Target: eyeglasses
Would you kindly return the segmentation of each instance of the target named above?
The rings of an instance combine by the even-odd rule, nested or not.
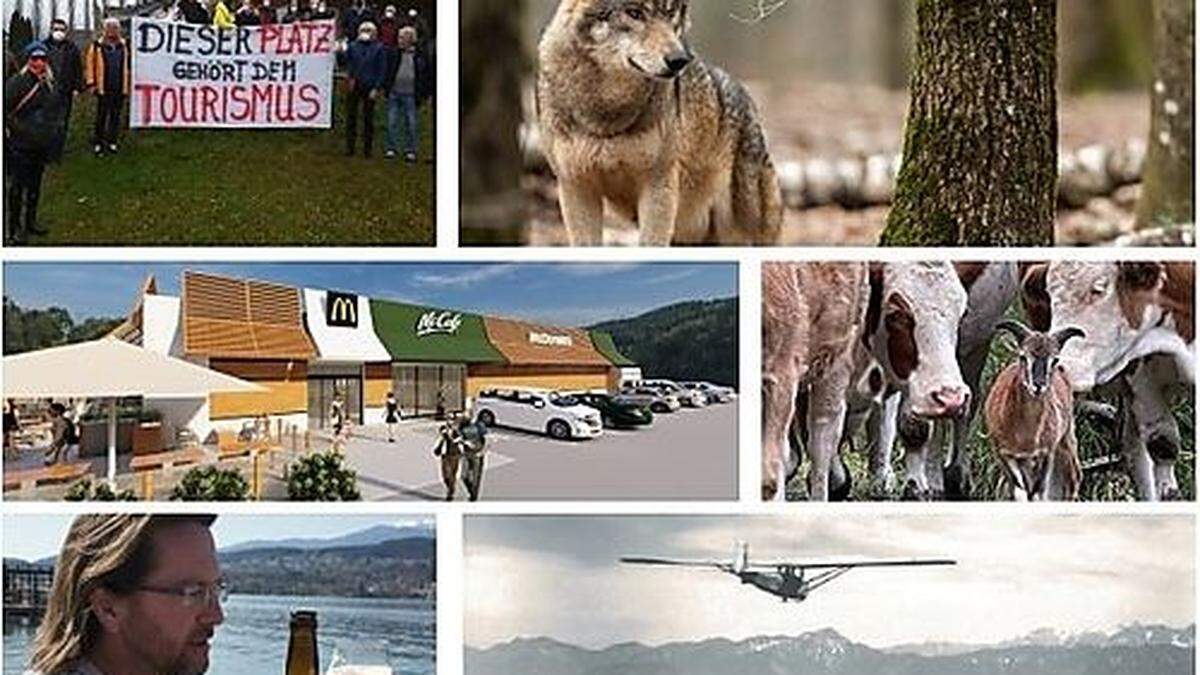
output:
[[[195,584],[171,588],[145,585],[138,587],[134,590],[174,596],[181,599],[182,604],[186,607],[193,608],[210,606],[214,601],[221,605],[227,601],[229,592],[226,579],[221,579],[211,584]]]

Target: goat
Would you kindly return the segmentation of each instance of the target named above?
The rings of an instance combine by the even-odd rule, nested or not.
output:
[[[1058,499],[1076,500],[1082,477],[1075,433],[1074,404],[1071,386],[1059,363],[1059,352],[1070,339],[1084,336],[1084,331],[1075,327],[1066,327],[1052,334],[1035,331],[1016,321],[1004,321],[996,329],[1010,333],[1019,343],[1019,358],[1004,369],[995,379],[985,405],[985,422],[994,450],[1013,490],[1015,501]]]

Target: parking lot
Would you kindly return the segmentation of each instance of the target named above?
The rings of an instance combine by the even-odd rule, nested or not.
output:
[[[540,435],[505,429],[492,429],[488,436],[488,454],[481,500],[735,500],[737,495],[737,442],[738,406],[736,402],[657,415],[651,427],[632,430],[607,429],[599,438],[582,441],[556,441]],[[357,470],[364,500],[441,499],[443,495],[438,461],[432,454],[438,424],[427,419],[403,423],[395,443],[388,443],[383,425],[359,427],[347,448],[348,462]],[[460,485],[458,499],[466,498]]]

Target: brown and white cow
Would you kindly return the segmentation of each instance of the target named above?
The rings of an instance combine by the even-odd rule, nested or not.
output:
[[[1135,360],[1152,355],[1165,355],[1173,358],[1188,381],[1194,380],[1195,347],[1194,342],[1194,266],[1189,263],[1126,262],[1118,263],[1068,262],[1050,262],[1046,272],[1046,288],[1051,300],[1051,330],[1068,326],[1080,327],[1087,335],[1083,340],[1075,340],[1062,352],[1061,361],[1076,392],[1085,392],[1118,376]]]
[[[788,448],[788,432],[797,413],[796,404],[798,393],[807,395],[806,425],[808,432],[805,445],[812,464],[808,480],[810,498],[822,500],[829,498],[829,472],[844,428],[847,391],[850,387],[854,364],[851,357],[867,308],[869,293],[866,264],[860,263],[764,263],[762,271],[762,379],[763,435],[762,498],[784,499],[787,476],[796,468]]]
[[[1029,265],[1023,272],[1022,296],[1033,324],[1043,323],[1045,329],[1080,328],[1087,334],[1083,340],[1075,340],[1062,352],[1061,361],[1074,390],[1083,393],[1099,387],[1115,388],[1121,398],[1123,419],[1121,443],[1130,465],[1140,500],[1155,500],[1174,497],[1179,492],[1173,469],[1179,446],[1179,430],[1167,403],[1169,389],[1194,382],[1194,265],[1188,263],[1125,262],[1120,263],[1058,262]]]
[[[897,433],[905,447],[906,478],[903,493],[913,499],[943,493],[950,498],[967,498],[971,490],[967,441],[971,422],[983,398],[978,386],[996,328],[1016,297],[1018,285],[1016,266],[1012,263],[936,263],[939,274],[925,277],[919,284],[908,286],[908,292],[923,298],[925,303],[938,308],[936,312],[928,309],[921,315],[925,324],[938,326],[937,332],[929,331],[917,358],[937,365],[942,373],[957,372],[956,386],[964,387],[964,403],[955,409],[946,409],[932,413],[907,401],[911,395],[922,396],[922,391],[898,378],[903,369],[887,368],[889,393],[882,401],[880,409],[872,410],[868,429],[872,450],[871,468],[874,481],[889,493],[894,483],[891,458]],[[886,364],[896,357],[890,350],[872,350],[877,359]],[[950,462],[942,461],[947,435],[952,433]]]

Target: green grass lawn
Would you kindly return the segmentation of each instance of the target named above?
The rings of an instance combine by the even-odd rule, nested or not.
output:
[[[994,455],[981,412],[973,420],[968,440],[974,500],[1001,501],[1011,498],[1011,490],[1003,480],[1003,471]],[[1181,446],[1176,466],[1176,475],[1183,500],[1195,500],[1194,472],[1195,468],[1195,404],[1191,387],[1176,393],[1171,407],[1180,430]],[[1123,462],[1107,467],[1084,472],[1080,495],[1082,501],[1136,501],[1136,488]],[[852,500],[892,500],[900,498],[905,474],[903,446],[897,441],[893,465],[896,477],[896,493],[883,495],[870,478],[867,458],[864,452],[853,452],[844,447],[841,451],[853,478]],[[1107,457],[1120,452],[1111,429],[1088,416],[1076,414],[1076,431],[1080,459],[1086,465],[1091,460]],[[980,384],[980,396],[986,397],[997,374],[1017,357],[1013,340],[997,337],[992,341],[992,348]],[[787,486],[788,499],[803,499],[807,493],[805,481],[809,464],[805,458],[800,469]],[[867,448],[866,431],[859,431],[854,440],[854,448]],[[1009,313],[1011,318],[1024,320],[1024,313],[1015,306]],[[1100,399],[1107,403],[1116,403],[1110,399]]]
[[[417,164],[383,159],[386,120],[383,102],[377,102],[374,155],[369,160],[359,155],[345,157],[345,137],[338,95],[333,130],[204,129],[200,130],[123,130],[119,155],[96,158],[91,151],[90,138],[96,112],[93,96],[77,97],[64,162],[47,167],[38,219],[49,235],[29,239],[31,245],[434,245],[435,193],[433,109],[427,104],[421,112],[421,147]]]

